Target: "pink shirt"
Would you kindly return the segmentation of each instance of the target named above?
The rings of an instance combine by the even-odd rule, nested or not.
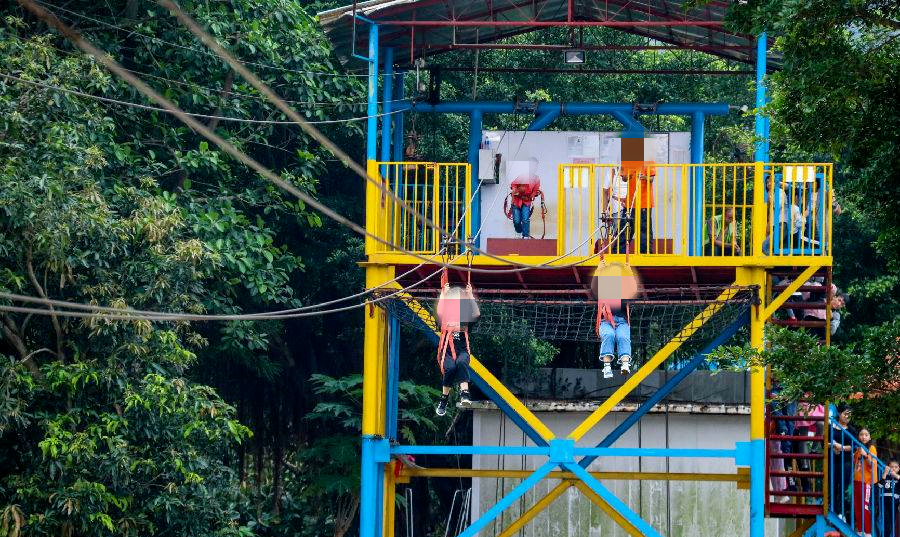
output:
[[[824,405],[818,405],[814,407],[807,403],[800,403],[798,406],[798,415],[802,416],[817,417],[825,417],[825,410]],[[818,422],[811,420],[805,421],[796,421],[796,427],[805,427],[810,428],[815,427]]]
[[[806,315],[822,320],[826,320],[826,309],[822,308],[823,309],[815,309],[807,310]],[[802,293],[802,298],[808,301],[811,293],[807,292]],[[837,295],[837,287],[832,283],[832,296]],[[822,285],[816,282],[808,282],[808,285]]]

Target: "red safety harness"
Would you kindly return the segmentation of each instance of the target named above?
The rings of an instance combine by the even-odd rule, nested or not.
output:
[[[541,214],[542,224],[542,230],[541,239],[544,239],[546,234],[546,219],[547,211],[544,194],[541,190],[537,190],[532,195],[531,202],[538,197],[540,197]],[[512,191],[504,198],[504,206],[503,210],[508,220],[512,220],[512,209],[513,205],[512,203],[513,197],[519,197],[514,195]]]

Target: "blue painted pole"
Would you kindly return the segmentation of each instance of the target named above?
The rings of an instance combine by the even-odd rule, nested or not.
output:
[[[391,135],[393,95],[393,50],[390,46],[384,49],[383,96],[383,100],[381,122],[381,159],[384,163],[391,160],[391,147],[392,135]]]
[[[763,110],[767,102],[765,80],[767,61],[767,36],[766,32],[762,32],[758,37],[756,51],[756,94],[755,105],[757,110],[755,117],[755,132],[756,140],[755,161],[760,162],[768,162],[768,118],[763,114]]]
[[[387,427],[386,431],[388,438],[396,440],[397,436],[398,423],[399,353],[400,332],[401,328],[399,319],[395,315],[391,315],[389,319],[389,342],[387,392],[386,400],[388,400],[386,421]]]
[[[481,110],[473,110],[470,115],[470,126],[468,152],[468,161],[471,167],[472,181],[472,186],[474,194],[470,207],[472,229],[467,231],[471,232],[477,228],[480,232],[481,214],[481,192],[477,185],[480,185],[479,174],[479,150],[481,146],[483,117]],[[480,247],[479,232],[473,239],[476,247]]]
[[[381,507],[377,504],[378,495],[378,465],[375,460],[375,446],[376,438],[369,436],[364,436],[362,440],[360,498],[360,537],[376,537],[376,523],[378,516],[376,511]]]
[[[689,255],[696,256],[703,256],[703,231],[705,211],[704,202],[704,175],[702,170],[694,168],[690,180],[690,211],[691,219],[689,225]],[[692,113],[691,138],[691,147],[690,152],[691,164],[702,164],[704,160],[704,133],[705,113],[697,111]]]
[[[380,497],[379,486],[381,482],[378,471],[384,466],[376,461],[376,445],[382,440],[372,435],[363,435],[362,440],[360,486],[360,537],[380,537],[381,527],[378,523],[383,505],[378,503]],[[370,23],[368,67],[367,124],[366,149],[367,165],[377,159],[377,149],[378,77],[378,26]],[[371,174],[372,169],[367,167]]]
[[[369,32],[368,83],[367,106],[367,118],[366,157],[368,161],[375,161],[377,158],[377,132],[378,122],[377,118],[378,110],[378,58],[379,54],[378,49],[378,26],[371,23]]]

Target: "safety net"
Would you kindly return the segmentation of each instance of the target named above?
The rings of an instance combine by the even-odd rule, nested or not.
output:
[[[635,299],[626,301],[633,345],[640,346],[643,356],[650,356],[672,340],[682,344],[673,355],[673,359],[691,355],[704,347],[749,310],[756,295],[754,287],[748,286],[695,286],[642,288]],[[547,341],[600,342],[595,330],[597,303],[588,290],[505,290],[476,290],[477,301],[481,312],[480,318],[468,328],[471,334],[517,339],[532,337]],[[376,303],[407,326],[419,330],[433,333],[436,328],[434,317],[437,295],[437,290],[413,290],[399,294],[395,291],[386,290],[375,293]]]

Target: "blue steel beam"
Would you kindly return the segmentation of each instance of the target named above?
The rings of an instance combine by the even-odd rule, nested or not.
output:
[[[398,410],[399,361],[400,321],[395,315],[390,315],[389,320],[389,340],[387,394],[386,393],[387,407],[386,434],[389,439],[397,440],[398,418]]]
[[[749,322],[749,313],[743,315],[726,328],[713,340],[652,395],[634,412],[605,437],[596,447],[601,448],[608,448],[664,398],[670,394],[685,378],[705,361],[708,354],[718,346],[723,344]],[[583,468],[587,468],[596,457],[585,457],[579,463]]]
[[[393,96],[393,48],[387,47],[384,51],[383,96],[383,101],[381,121],[381,160],[387,163],[391,158],[391,151],[392,133],[391,135]]]
[[[479,150],[481,146],[482,132],[482,120],[483,116],[481,110],[475,110],[470,113],[469,141],[468,150],[468,161],[471,167],[472,187],[475,191],[470,204],[471,217],[470,221],[480,230],[481,214],[481,196],[479,174]],[[480,247],[479,233],[473,238],[476,248]]]
[[[518,485],[474,522],[457,537],[473,537],[522,496],[543,479],[557,466],[551,462],[547,462],[540,467],[532,474]]]
[[[377,159],[377,138],[378,90],[378,25],[372,24],[369,31],[368,83],[367,106],[367,117],[366,156],[367,160],[373,161]]]
[[[763,110],[767,102],[765,78],[766,72],[767,44],[767,36],[766,32],[762,32],[758,37],[756,51],[756,93],[755,104],[756,108],[755,121],[755,134],[756,138],[755,161],[760,162],[767,162],[769,157],[768,152],[768,141],[769,127],[768,118],[764,115]]]
[[[703,169],[692,169],[690,181],[690,200],[691,216],[689,226],[689,255],[698,256],[703,255],[703,227],[705,219],[704,210],[704,205]],[[690,152],[691,164],[702,164],[704,160],[704,133],[705,113],[701,111],[696,111],[691,114],[692,119],[691,130],[691,147]]]
[[[553,452],[552,440],[550,444],[543,447],[535,446],[489,446],[485,445],[475,446],[445,445],[395,445],[391,447],[391,453],[397,455],[499,455],[522,456],[551,456]],[[737,460],[741,455],[737,443],[735,449],[697,449],[675,448],[588,448],[572,447],[573,456],[613,457],[694,458],[717,458]]]

